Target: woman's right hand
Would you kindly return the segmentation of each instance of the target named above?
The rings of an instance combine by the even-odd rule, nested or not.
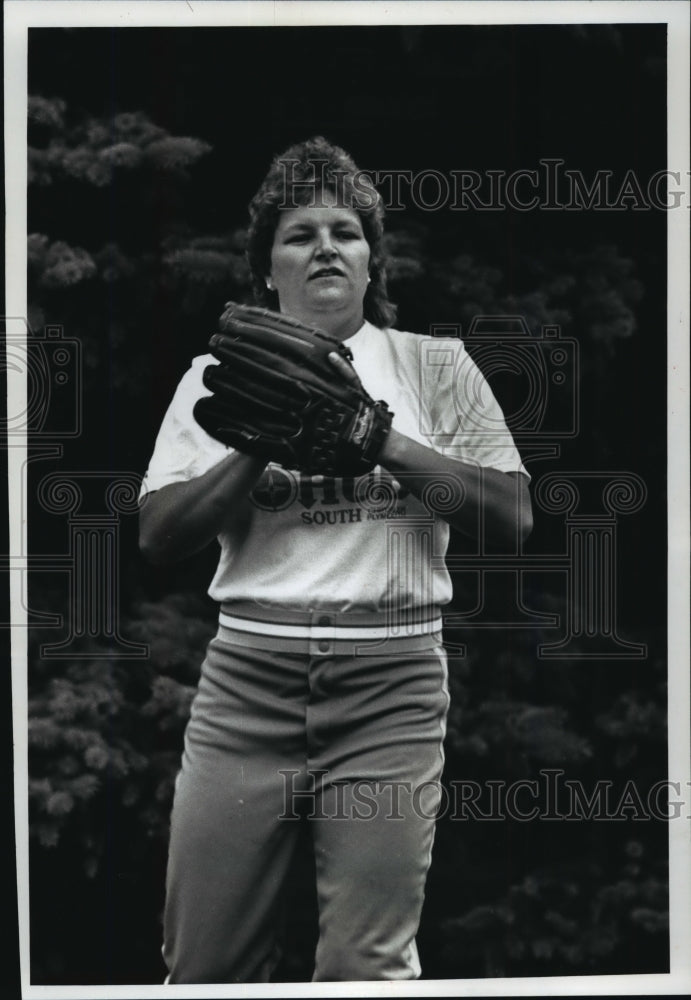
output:
[[[147,495],[140,506],[139,541],[140,550],[149,561],[157,565],[169,565],[195,554],[215,539],[222,530],[232,530],[241,523],[247,510],[248,496],[260,478],[267,461],[234,450],[203,475],[190,480],[173,483]]]

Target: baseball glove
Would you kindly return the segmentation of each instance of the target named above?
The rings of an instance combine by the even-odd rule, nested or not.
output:
[[[202,381],[214,395],[200,399],[194,406],[195,419],[210,435],[233,448],[306,473],[339,476],[358,476],[372,470],[390,429],[393,415],[383,401],[376,402],[367,394],[351,364],[353,354],[343,343],[324,332],[277,312],[228,302],[220,321],[220,331],[211,337],[208,348],[221,363],[207,366]],[[337,368],[328,356],[332,353],[345,360]]]

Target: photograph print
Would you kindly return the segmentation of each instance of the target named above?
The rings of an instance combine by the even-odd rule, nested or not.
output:
[[[575,976],[582,993],[610,991],[602,976],[670,976],[676,894],[669,847],[688,818],[687,763],[668,751],[689,684],[682,623],[667,629],[685,582],[668,586],[677,479],[668,379],[678,342],[668,318],[669,232],[688,209],[688,179],[668,153],[672,16],[603,20],[505,23],[411,23],[382,16],[379,23],[274,24],[264,13],[240,24],[230,5],[194,4],[200,19],[28,21],[26,59],[26,306],[6,315],[6,369],[25,378],[22,406],[7,403],[6,440],[11,482],[27,519],[12,519],[13,640],[15,760],[25,798],[16,797],[20,941],[24,988],[146,986],[222,983],[231,996],[245,984],[341,983],[344,995],[366,982],[523,980]]]

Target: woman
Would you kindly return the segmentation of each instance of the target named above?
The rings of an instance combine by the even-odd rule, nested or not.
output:
[[[167,412],[142,489],[141,547],[150,560],[163,564],[187,557],[218,536],[222,552],[209,594],[222,604],[218,633],[209,645],[185,740],[172,817],[163,951],[171,983],[266,981],[275,963],[276,911],[302,817],[308,821],[315,851],[319,921],[314,981],[405,979],[420,976],[415,940],[432,846],[448,697],[440,609],[451,597],[451,581],[443,563],[450,527],[514,546],[531,528],[528,478],[493,396],[458,340],[431,342],[390,328],[395,311],[386,296],[381,198],[344,151],[319,138],[292,147],[276,159],[252,203],[248,250],[256,300],[346,341],[363,384],[373,398],[386,400],[395,416],[373,472],[358,479],[310,477],[226,447],[195,424],[193,404],[207,393],[201,378],[211,355],[194,359]]]

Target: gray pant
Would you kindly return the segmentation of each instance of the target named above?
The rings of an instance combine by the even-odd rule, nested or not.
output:
[[[182,768],[176,781],[168,864],[164,954],[171,983],[236,983],[268,981],[274,964],[278,903],[297,840],[300,814],[307,813],[316,861],[319,933],[314,981],[413,979],[420,975],[415,941],[431,854],[443,756],[442,747],[448,703],[446,659],[438,634],[393,640],[369,654],[342,640],[331,644],[329,655],[310,655],[304,640],[251,636],[222,627],[209,646],[186,734]]]

